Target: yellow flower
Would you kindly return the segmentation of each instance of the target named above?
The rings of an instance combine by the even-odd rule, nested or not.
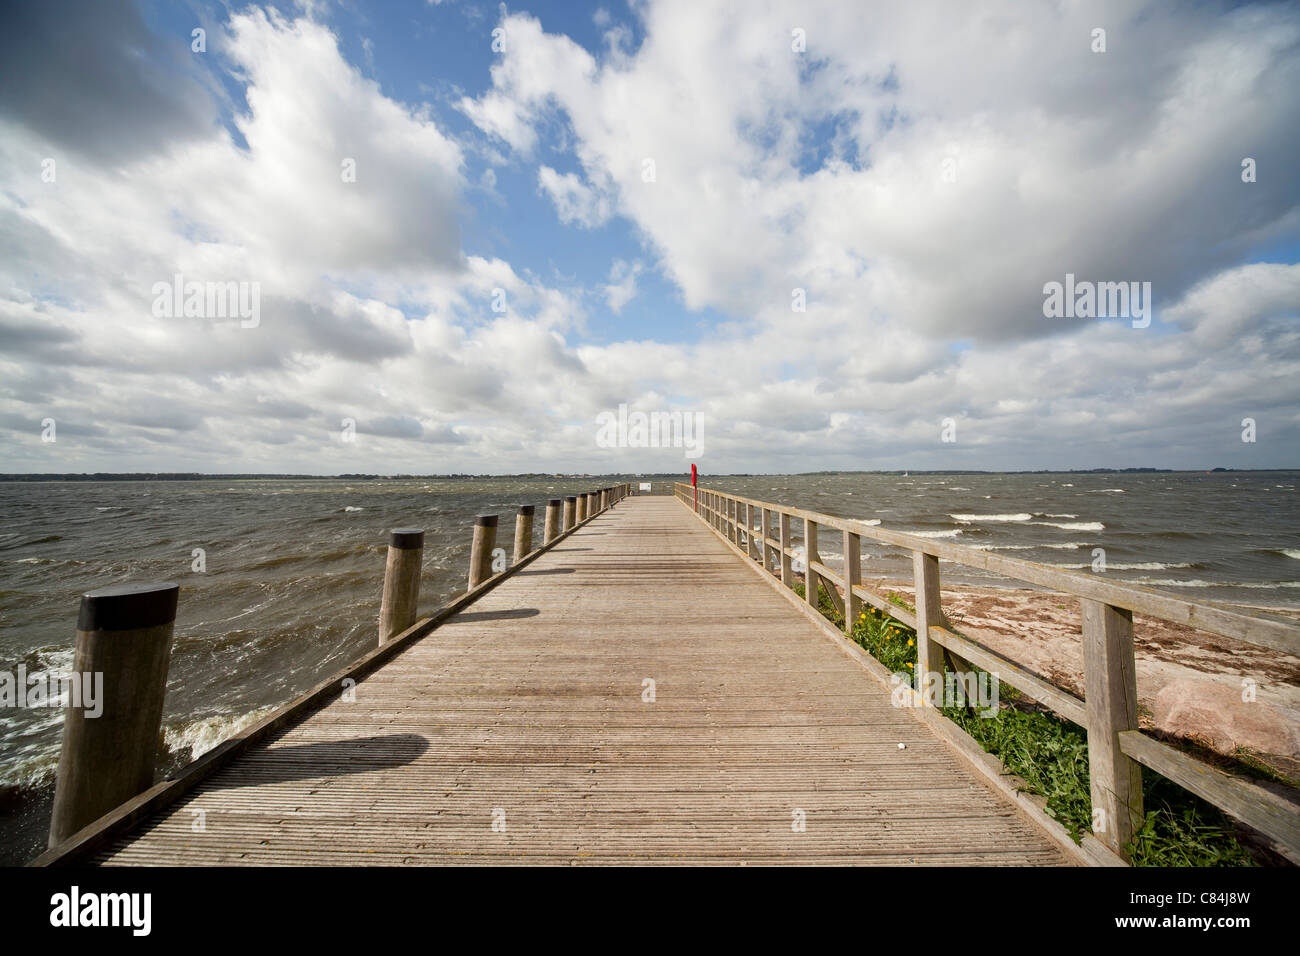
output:
[[[909,647],[914,645],[914,641],[913,640],[909,638],[907,643]]]
[[[912,667],[914,666],[912,662],[907,662],[907,666],[910,668],[914,668]]]

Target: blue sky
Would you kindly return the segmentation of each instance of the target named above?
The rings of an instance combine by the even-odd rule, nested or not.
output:
[[[915,4],[625,2],[505,5],[421,1],[244,3],[59,0],[10,10],[0,51],[15,67],[0,100],[0,242],[13,251],[0,268],[0,436],[12,471],[486,472],[686,470],[685,449],[601,445],[595,419],[619,407],[698,415],[705,436],[696,460],[706,472],[902,468],[1271,467],[1300,465],[1300,168],[1300,13],[1282,4]],[[1046,318],[1043,287],[1069,273],[1093,282],[1151,282],[1153,321]],[[178,273],[197,283],[258,288],[259,317],[158,314],[150,290]],[[1258,441],[1241,442],[1243,418],[1256,420]],[[1242,157],[1257,162],[1257,180],[1242,182]],[[207,30],[207,50],[190,49],[195,26]],[[40,437],[47,418],[61,429],[57,442]],[[1092,49],[1097,27],[1107,30],[1108,49]]]

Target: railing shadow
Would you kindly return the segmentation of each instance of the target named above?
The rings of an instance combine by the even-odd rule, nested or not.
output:
[[[509,620],[534,617],[540,615],[540,610],[536,608],[519,608],[493,611],[481,611],[461,612],[452,619],[457,622],[476,621]]]
[[[412,763],[428,750],[429,742],[418,734],[393,734],[253,750],[210,779],[205,786],[210,789],[238,789],[266,784],[394,769]]]

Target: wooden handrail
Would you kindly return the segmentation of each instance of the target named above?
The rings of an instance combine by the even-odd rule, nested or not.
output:
[[[1223,773],[1139,732],[1132,616],[1136,612],[1300,657],[1300,626],[1283,618],[1191,601],[1141,586],[1103,581],[1076,572],[880,528],[863,522],[699,487],[699,517],[737,550],[773,574],[771,557],[779,554],[781,583],[794,586],[788,563],[795,552],[788,529],[791,517],[804,522],[805,599],[815,608],[822,580],[845,589],[843,600],[833,585],[826,589],[833,605],[845,616],[844,631],[851,636],[859,598],[917,630],[916,688],[929,688],[935,680],[942,682],[944,648],[1087,730],[1094,835],[1120,856],[1143,820],[1141,766],[1148,766],[1277,841],[1284,855],[1300,864],[1300,827],[1293,807],[1244,778]],[[940,558],[1073,595],[1082,602],[1086,694],[1083,701],[1007,658],[944,627],[938,562]],[[860,538],[867,538],[912,552],[917,610],[914,614],[860,584]],[[822,562],[817,550],[820,528],[835,528],[844,535],[844,573],[835,573]],[[673,493],[693,510],[692,485],[676,483]],[[769,513],[777,514],[781,538],[771,538]],[[759,509],[761,531],[755,535],[753,509]],[[925,692],[915,696],[923,706],[934,698]]]
[[[833,528],[913,552],[919,551],[942,559],[1133,611],[1258,646],[1300,657],[1300,625],[1279,616],[1239,610],[1190,600],[1140,585],[1101,580],[1087,574],[1015,558],[1004,557],[967,546],[950,544],[906,533],[890,531],[859,521],[710,490],[711,495],[784,514],[790,517],[815,521],[819,526]],[[675,487],[688,489],[692,486],[679,483]],[[706,507],[702,496],[701,511]]]

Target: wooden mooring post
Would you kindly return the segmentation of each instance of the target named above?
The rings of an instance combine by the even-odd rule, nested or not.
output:
[[[378,643],[382,645],[415,623],[421,579],[424,531],[420,529],[401,528],[391,530],[383,585],[379,623]]]
[[[567,496],[564,501],[563,514],[563,531],[569,531],[574,527],[576,522],[577,496]]]
[[[492,552],[495,546],[496,529],[498,521],[498,515],[479,515],[476,521],[472,542],[468,586],[471,590],[491,576]]]
[[[153,785],[178,598],[179,585],[165,582],[152,584],[117,585],[88,592],[82,596],[75,640],[73,678],[92,693],[70,698],[66,711],[48,845],[54,846]]]
[[[549,544],[560,534],[562,509],[563,505],[562,499],[548,499],[544,522],[544,544]]]
[[[516,519],[512,563],[517,564],[532,550],[532,535],[534,511],[534,505],[521,505],[518,509]]]

